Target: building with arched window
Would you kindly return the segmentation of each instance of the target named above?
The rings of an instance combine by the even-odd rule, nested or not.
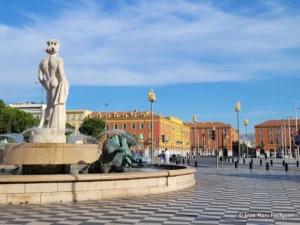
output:
[[[294,135],[297,131],[296,126],[296,121],[297,120],[293,119],[288,120],[268,120],[254,126],[255,127],[256,141],[256,152],[257,156],[262,153],[266,153],[269,157],[272,152],[274,157],[278,156],[282,157],[282,154],[286,155],[290,155],[290,153],[294,154],[297,147],[294,139]],[[299,119],[297,124],[300,124],[300,120]],[[289,122],[290,124],[290,131],[289,128]]]

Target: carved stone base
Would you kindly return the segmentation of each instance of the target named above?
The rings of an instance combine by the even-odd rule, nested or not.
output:
[[[60,131],[55,129],[47,128],[37,128],[36,130],[32,131],[32,133],[30,137],[30,143],[66,143],[66,138],[65,131]]]

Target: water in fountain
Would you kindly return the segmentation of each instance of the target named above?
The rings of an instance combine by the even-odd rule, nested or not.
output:
[[[24,136],[21,134],[15,133],[11,133],[9,134],[0,134],[0,137],[4,137],[9,138],[13,140],[17,143],[24,143]]]
[[[95,138],[91,137],[87,135],[82,134],[78,133],[80,134],[71,134],[68,138],[68,143],[75,143],[84,139],[88,140],[89,142],[98,143],[100,142]]]

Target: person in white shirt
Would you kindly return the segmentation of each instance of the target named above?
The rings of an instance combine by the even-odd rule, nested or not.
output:
[[[168,150],[166,147],[165,152],[165,157],[166,163],[169,163],[170,158],[169,154],[170,155]]]

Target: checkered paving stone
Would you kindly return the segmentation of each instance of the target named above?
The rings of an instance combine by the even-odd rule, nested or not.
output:
[[[197,186],[184,190],[175,192],[132,198],[102,201],[48,204],[44,205],[12,205],[0,206],[0,224],[55,225],[65,225],[69,224],[78,225],[99,225],[103,224],[112,225],[128,225],[132,224],[143,225],[152,224],[150,225],[166,224],[170,225],[201,224],[283,224],[287,225],[296,224],[300,224],[300,173],[285,172],[284,170],[270,170],[254,169],[250,171],[247,167],[235,169],[232,165],[228,164],[218,169],[210,167],[197,168],[196,178],[197,182]],[[247,218],[239,216],[242,213],[278,213],[293,214],[296,218]]]

